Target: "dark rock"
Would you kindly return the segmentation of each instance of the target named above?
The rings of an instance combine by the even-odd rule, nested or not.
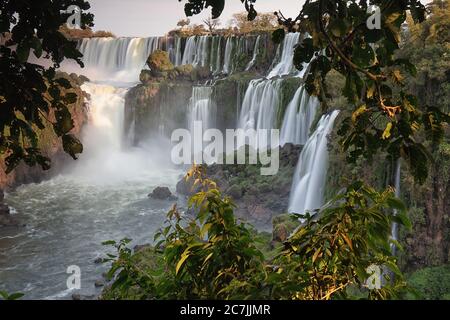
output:
[[[148,196],[154,199],[167,200],[175,200],[177,199],[170,191],[168,187],[156,187]]]
[[[9,206],[5,205],[7,204],[1,203],[0,204],[0,215],[8,215],[10,214],[10,210]]]
[[[1,188],[0,191],[0,203],[4,201],[4,192]]]
[[[94,284],[94,286],[98,288],[99,287],[103,287],[105,284],[103,280],[96,280]]]
[[[95,264],[101,264],[103,262],[103,258],[99,257],[100,258],[96,258],[94,261]]]

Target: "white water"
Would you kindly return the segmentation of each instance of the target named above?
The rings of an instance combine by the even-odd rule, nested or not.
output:
[[[311,125],[314,120],[319,104],[317,98],[309,96],[304,86],[300,86],[297,90],[293,98],[286,109],[280,134],[280,142],[282,146],[287,143],[291,143],[295,144],[304,145],[308,138]]]
[[[192,36],[187,39],[185,50],[182,61],[182,65],[190,64],[196,67],[201,66],[203,67],[208,65],[209,61],[208,62],[210,51],[210,44],[211,36]]]
[[[194,121],[201,121],[203,129],[204,130],[215,127],[215,117],[214,107],[212,101],[211,102],[212,87],[208,86],[194,86],[192,92],[192,96],[190,102],[190,113],[188,118],[189,120],[189,128],[193,128]]]
[[[261,36],[259,34],[256,39],[255,44],[253,50],[253,55],[252,59],[247,65],[245,70],[247,71],[251,69],[254,65],[256,62],[257,56],[259,55],[260,51],[260,40]]]
[[[149,39],[129,39],[103,40],[93,39],[84,41],[83,51],[89,54],[84,58],[88,65],[96,65],[86,70],[95,76],[114,75],[117,82],[88,82],[83,85],[83,90],[89,94],[89,121],[80,138],[84,146],[84,151],[77,161],[71,161],[60,175],[42,183],[25,185],[6,195],[6,202],[13,208],[16,216],[27,225],[19,228],[0,229],[0,290],[25,293],[25,299],[67,299],[74,293],[89,295],[98,294],[100,289],[94,287],[94,281],[99,279],[108,266],[93,264],[96,258],[105,256],[107,249],[101,245],[102,241],[111,239],[118,240],[125,237],[132,238],[135,244],[150,243],[155,230],[160,227],[174,201],[148,199],[147,195],[157,186],[167,186],[174,192],[176,183],[183,172],[171,166],[169,145],[166,149],[154,146],[154,138],[140,147],[129,147],[124,141],[123,123],[124,111],[124,97],[129,87],[135,83],[125,83],[139,74],[134,68],[141,68],[146,58],[143,52],[154,50]],[[80,266],[82,275],[80,290],[67,290],[67,268],[72,265]]]
[[[395,172],[395,179],[394,183],[395,191],[395,196],[400,199],[401,192],[400,187],[401,189],[401,160],[397,159],[396,163]],[[392,239],[397,241],[398,239],[398,224],[394,222],[392,225],[391,233],[392,235]],[[393,244],[391,244],[391,248],[394,255],[396,254],[396,246]],[[393,214],[395,215],[397,214],[397,210],[394,210]]]
[[[224,60],[223,72],[226,74],[230,74],[232,70],[232,56],[234,44],[234,37],[228,37],[226,43],[225,49]]]
[[[83,39],[79,47],[80,52],[83,54],[83,60],[85,67],[82,72],[87,71],[89,77],[98,80],[113,80],[123,82],[130,82],[137,81],[141,70],[144,68],[147,59],[150,53],[161,48],[161,42],[159,37],[150,37],[148,38],[101,38]]]
[[[268,76],[269,79],[274,77],[279,76],[287,75],[292,73],[296,70],[293,64],[293,57],[295,46],[299,41],[300,37],[300,33],[287,33],[283,42],[281,57],[279,63],[275,65],[275,66],[270,72]]]
[[[295,171],[294,178],[291,190],[288,211],[292,213],[303,213],[320,208],[323,204],[323,199],[326,176],[328,165],[327,135],[331,132],[335,120],[339,112],[334,110],[332,113],[322,116],[315,131],[308,140],[302,151]]]

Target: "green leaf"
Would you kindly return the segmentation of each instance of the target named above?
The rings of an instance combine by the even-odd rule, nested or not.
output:
[[[341,37],[346,34],[347,27],[344,19],[336,18],[330,23],[330,27],[329,27],[332,34],[336,37]]]
[[[24,63],[27,62],[29,55],[30,51],[30,47],[28,42],[25,39],[18,44],[16,51],[17,56],[20,62]]]
[[[63,144],[63,148],[65,152],[72,156],[72,157],[75,161],[77,159],[76,155],[82,153],[83,151],[83,146],[79,140],[74,136],[70,134],[64,134],[62,138]]]
[[[14,293],[10,295],[9,294],[8,300],[17,300],[23,297],[25,295],[22,293]]]
[[[181,258],[178,262],[176,266],[175,272],[177,276],[180,269],[184,263],[189,257],[189,254],[186,254],[181,257]]]
[[[40,40],[36,37],[33,37],[30,42],[31,46],[34,50],[34,55],[38,58],[40,58],[42,54],[43,49],[42,48],[42,44]]]
[[[284,40],[285,36],[285,30],[282,28],[280,28],[274,31],[273,32],[271,37],[273,42],[277,44],[279,44]]]

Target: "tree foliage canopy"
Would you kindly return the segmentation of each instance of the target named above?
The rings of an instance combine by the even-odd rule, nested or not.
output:
[[[73,59],[82,67],[81,54],[77,49],[75,42],[70,41],[60,32],[60,28],[68,19],[71,13],[64,13],[72,5],[78,6],[82,10],[90,9],[89,3],[83,0],[62,0],[58,1],[44,0],[40,1],[24,0],[5,0],[0,3],[0,33],[1,37],[0,48],[0,153],[4,156],[8,172],[14,169],[22,160],[29,165],[41,165],[43,169],[48,169],[50,165],[50,160],[42,154],[38,144],[37,131],[45,128],[45,121],[49,121],[49,115],[53,115],[55,119],[51,124],[56,134],[61,138],[64,150],[75,159],[77,154],[82,152],[82,146],[78,139],[69,133],[73,127],[73,122],[67,105],[74,103],[78,97],[73,93],[65,93],[64,89],[71,89],[69,81],[56,77],[55,70],[64,59]],[[49,59],[51,67],[45,67],[28,61],[32,54],[39,58]],[[92,26],[93,15],[82,12],[81,17],[82,26]]]

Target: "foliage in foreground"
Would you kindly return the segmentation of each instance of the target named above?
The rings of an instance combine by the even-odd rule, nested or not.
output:
[[[114,298],[125,299],[131,295],[136,299],[345,299],[353,298],[346,289],[351,286],[359,288],[367,299],[383,299],[396,298],[405,288],[403,277],[391,252],[390,245],[395,242],[389,238],[393,221],[409,227],[408,219],[404,216],[405,208],[390,189],[380,193],[360,183],[353,184],[314,215],[297,216],[305,221],[282,246],[275,258],[268,260],[255,245],[255,236],[251,226],[236,220],[233,211],[234,206],[229,198],[223,198],[215,183],[205,178],[201,168],[196,167],[189,173],[202,188],[198,193],[191,197],[189,204],[196,212],[194,219],[183,215],[175,207],[169,212],[166,224],[155,236],[155,253],[153,266],[145,268],[134,263],[132,250],[127,247],[128,239],[119,242],[109,241],[104,244],[116,246],[117,254],[109,254],[105,261],[112,262],[108,275],[113,281],[111,289],[116,292]],[[367,290],[367,280],[373,281],[375,276],[368,267],[378,266],[384,270],[381,289]],[[399,210],[397,215],[387,214],[393,209]]]
[[[25,295],[22,293],[16,293],[10,294],[5,291],[0,291],[0,300],[17,300],[23,297]]]
[[[68,106],[77,101],[77,95],[72,92],[64,94],[65,90],[72,88],[70,82],[65,79],[56,77],[56,70],[64,59],[71,59],[83,66],[81,59],[82,55],[77,49],[77,43],[69,40],[60,32],[60,28],[72,14],[64,12],[72,5],[77,6],[83,10],[89,9],[89,3],[83,0],[61,0],[57,1],[43,0],[38,1],[24,0],[6,0],[0,2],[0,156],[5,157],[6,173],[9,173],[23,161],[30,166],[39,165],[45,170],[50,169],[50,159],[43,155],[40,147],[38,133],[50,126],[61,140],[64,151],[76,159],[77,155],[82,152],[83,147],[79,140],[70,133],[74,125]],[[92,26],[93,14],[81,13],[81,26]],[[48,59],[50,68],[31,62],[33,54],[37,59],[42,58]]]

